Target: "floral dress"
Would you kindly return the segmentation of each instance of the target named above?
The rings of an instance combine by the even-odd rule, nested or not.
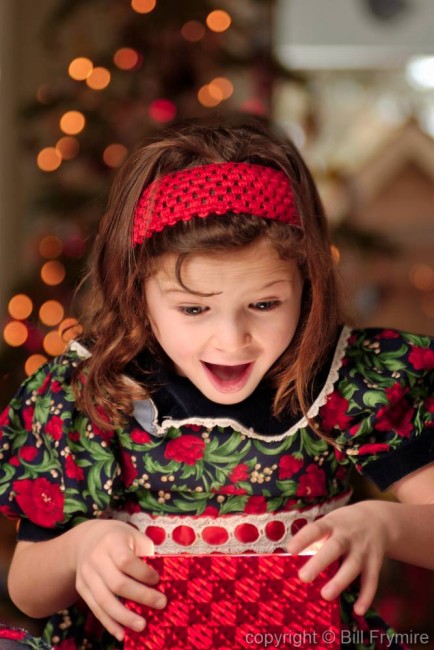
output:
[[[72,371],[88,350],[75,341],[65,353],[44,365],[21,386],[0,420],[0,513],[20,520],[18,540],[47,540],[92,517],[112,517],[131,522],[154,541],[156,553],[277,552],[284,550],[290,537],[306,524],[347,503],[351,495],[350,470],[353,466],[384,490],[398,480],[434,460],[434,342],[431,338],[382,329],[352,330],[344,326],[329,359],[316,379],[309,416],[321,431],[335,439],[332,446],[312,430],[303,416],[280,421],[271,415],[272,390],[264,381],[243,403],[227,406],[211,402],[185,378],[160,370],[159,387],[149,400],[135,402],[134,412],[125,428],[103,431],[77,409],[70,384]],[[114,649],[123,647],[94,620],[83,602],[51,616],[44,633],[45,642],[58,650]],[[342,629],[354,630],[380,630],[387,633],[388,627],[371,609],[363,619],[351,611],[358,591],[356,584],[341,596]],[[380,648],[371,641],[364,642],[358,641],[344,647]],[[139,358],[126,374],[134,378],[134,367],[145,362]],[[391,637],[386,646],[396,650],[400,647]]]

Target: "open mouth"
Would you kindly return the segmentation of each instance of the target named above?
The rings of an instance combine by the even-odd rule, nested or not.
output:
[[[234,392],[241,389],[245,384],[253,367],[253,362],[237,365],[226,365],[214,364],[206,362],[201,362],[210,380],[217,389],[224,392]]]

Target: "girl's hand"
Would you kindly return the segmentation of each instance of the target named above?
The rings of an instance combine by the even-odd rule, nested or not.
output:
[[[145,620],[125,607],[120,601],[118,597],[129,599],[156,608],[163,608],[166,604],[166,598],[160,591],[149,587],[158,584],[159,577],[155,570],[145,563],[140,557],[153,554],[153,544],[148,538],[126,523],[110,520],[87,521],[79,526],[80,530],[75,555],[76,588],[78,593],[85,601],[94,614],[109,632],[119,640],[123,640],[124,634],[123,626],[139,631],[143,630],[146,624]]]
[[[388,541],[388,528],[379,502],[365,501],[337,509],[315,522],[308,524],[299,531],[290,542],[287,549],[289,553],[298,554],[312,546],[318,549],[315,554],[302,568],[299,573],[299,578],[305,582],[313,581],[319,573],[336,560],[342,558],[341,564],[335,575],[323,588],[321,594],[326,600],[333,600],[361,574],[361,587],[359,596],[354,606],[355,614],[364,615],[372,602],[378,586],[378,578]]]

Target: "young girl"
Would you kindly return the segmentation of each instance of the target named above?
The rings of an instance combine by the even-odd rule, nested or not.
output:
[[[338,558],[341,566],[322,592],[327,600],[341,596],[342,627],[365,632],[365,643],[347,641],[347,647],[373,648],[388,627],[369,609],[376,591],[379,572],[384,555],[434,569],[434,409],[433,386],[434,344],[429,338],[383,329],[351,329],[344,325],[324,213],[312,177],[292,144],[253,122],[240,126],[187,124],[138,150],[120,170],[96,239],[92,271],[91,303],[82,338],[30,376],[1,417],[0,512],[20,519],[18,542],[9,575],[10,595],[19,608],[32,617],[50,617],[44,640],[57,649],[121,648],[125,626],[142,630],[146,622],[123,605],[119,596],[163,609],[166,599],[157,589],[158,575],[139,558],[150,553],[181,553],[299,552],[320,541],[320,549],[302,568],[300,578],[308,582]],[[350,505],[349,469],[354,466],[383,489],[389,488],[401,503],[367,500]],[[226,533],[213,540],[216,524]],[[387,647],[400,648],[392,635]]]

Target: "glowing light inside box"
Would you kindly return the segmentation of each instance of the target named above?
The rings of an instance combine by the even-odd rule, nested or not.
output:
[[[84,129],[86,122],[84,115],[79,111],[71,110],[63,114],[59,122],[60,128],[65,134],[70,135],[76,135]]]
[[[111,79],[111,75],[108,69],[101,67],[95,67],[87,78],[86,83],[90,89],[98,91],[103,90],[109,85]]]
[[[113,56],[113,60],[115,64],[119,69],[126,70],[130,70],[136,67],[140,61],[140,57],[138,52],[131,48],[125,47],[117,50]]]
[[[196,20],[192,20],[187,22],[182,26],[181,30],[181,34],[183,38],[189,42],[197,42],[201,40],[205,35],[206,31],[204,25]]]

